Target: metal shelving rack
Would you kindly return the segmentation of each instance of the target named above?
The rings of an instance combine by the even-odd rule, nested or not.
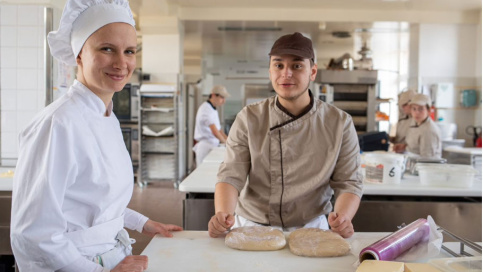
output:
[[[139,117],[140,147],[138,183],[141,187],[153,182],[173,182],[174,187],[177,188],[179,184],[178,155],[178,109],[176,91],[162,91],[164,90],[155,91],[151,90],[147,91],[140,91],[140,112]],[[158,135],[163,131],[167,132],[166,134]]]

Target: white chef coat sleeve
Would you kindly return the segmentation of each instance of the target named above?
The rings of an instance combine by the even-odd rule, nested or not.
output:
[[[149,218],[145,216],[140,213],[128,208],[126,208],[124,215],[124,227],[129,228],[127,229],[135,230],[141,233],[142,233],[143,227],[148,220]]]
[[[83,271],[96,272],[109,272],[110,270],[111,269],[104,268],[100,265],[96,263],[90,261],[83,257],[79,257],[76,261],[56,271],[59,272],[75,272],[79,271],[79,268],[83,268]]]
[[[215,124],[215,122],[209,113],[210,112],[204,111],[200,113],[202,114],[201,115],[200,122],[202,126],[208,127],[213,124]]]
[[[12,194],[11,239],[12,248],[20,271],[55,271],[72,263],[82,257],[75,245],[63,235],[66,231],[67,223],[63,215],[62,205],[68,187],[75,182],[78,170],[75,148],[75,136],[68,126],[53,118],[44,121],[24,131],[19,137],[19,158],[17,163]],[[76,271],[92,271],[79,266]]]

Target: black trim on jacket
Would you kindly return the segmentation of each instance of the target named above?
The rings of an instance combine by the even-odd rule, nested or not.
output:
[[[214,110],[217,110],[215,106],[208,100],[207,101],[211,106]]]
[[[309,88],[308,92],[310,97],[310,101],[309,105],[305,108],[303,112],[297,116],[295,116],[282,106],[277,97],[276,100],[276,106],[281,110],[292,118],[292,119],[280,124],[270,128],[270,132],[271,131],[280,127],[282,127],[300,118],[309,112],[312,108],[314,104],[314,99],[311,91]]]

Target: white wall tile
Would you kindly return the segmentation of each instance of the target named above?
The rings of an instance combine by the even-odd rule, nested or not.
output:
[[[45,64],[44,63],[44,57],[45,51],[43,46],[39,46],[41,47],[37,47],[37,68],[44,68]],[[49,49],[50,51],[50,48]]]
[[[37,68],[38,60],[38,53],[39,49],[37,48],[25,48],[19,47],[17,51],[17,67],[20,68]]]
[[[44,70],[43,68],[39,68],[37,69],[38,77],[38,87],[37,89],[42,92],[46,91],[45,90],[46,79],[46,75],[44,74]]]
[[[20,47],[38,47],[40,43],[39,40],[39,35],[37,27],[30,27],[24,26],[26,27],[18,27],[17,30],[17,35],[18,33],[17,40],[17,45]]]
[[[12,111],[2,110],[1,117],[1,131],[3,132],[7,132],[16,133],[17,131],[17,113],[16,111]]]
[[[1,47],[10,46],[14,47],[17,46],[17,27],[13,26],[3,26],[3,24],[0,28],[0,45]]]
[[[2,157],[3,157],[5,153],[5,157],[10,157],[12,156],[11,155],[16,154],[18,149],[17,146],[18,146],[17,139],[17,133],[11,132],[3,132],[2,130],[1,137],[1,145]],[[10,156],[6,156],[8,153]]]
[[[38,78],[37,69],[18,69],[17,72],[17,89],[20,90],[36,90],[38,87]]]
[[[20,111],[18,112],[17,113],[17,135],[30,123],[35,116],[37,112],[35,111]]]
[[[8,166],[15,167],[17,164],[17,154],[5,153],[3,151],[1,155],[2,159],[0,160],[0,164],[3,166]]]
[[[17,6],[15,5],[0,5],[0,25],[4,26],[9,25],[13,25],[14,27],[17,23]]]
[[[19,112],[22,111],[37,111],[37,91],[24,91],[18,90],[17,93],[17,109]]]
[[[0,69],[0,80],[1,78],[0,85],[0,89],[16,89],[17,85],[17,70],[12,68],[3,68],[5,69]]]
[[[46,90],[46,79],[44,73],[44,69],[38,69],[38,79],[37,98],[38,102],[37,103],[37,111],[39,111],[45,108]]]
[[[19,26],[36,26],[39,24],[40,20],[39,7],[37,6],[21,5],[23,6],[18,6],[17,13],[17,22]]]
[[[3,111],[8,110],[16,110],[17,102],[17,96],[16,91],[12,90],[6,90],[2,89],[0,92],[1,98],[0,96],[1,103],[0,107],[1,107],[2,113],[3,115]]]
[[[14,47],[0,47],[0,68],[16,68],[17,66],[17,49]]]
[[[38,42],[40,43],[37,45],[43,49],[46,45],[48,48],[48,45],[43,43],[47,43],[47,39],[46,38],[48,34],[46,33],[45,32],[45,27],[43,26],[39,26],[41,27],[37,27],[38,34],[39,40]]]

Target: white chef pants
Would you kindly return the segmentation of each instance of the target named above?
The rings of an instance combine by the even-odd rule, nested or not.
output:
[[[315,218],[310,221],[303,226],[283,228],[278,226],[270,226],[276,229],[278,229],[282,231],[290,232],[300,228],[317,228],[327,230],[329,229],[328,223],[327,219],[325,215],[321,215],[321,216]],[[235,222],[233,227],[231,228],[235,228],[245,226],[262,226],[262,225],[249,220],[239,215],[235,215]]]
[[[213,148],[214,148],[218,145],[212,143],[212,142],[201,140],[203,141],[198,142],[193,148],[194,153],[195,151],[196,157],[196,164],[197,168],[201,164],[203,160]]]

